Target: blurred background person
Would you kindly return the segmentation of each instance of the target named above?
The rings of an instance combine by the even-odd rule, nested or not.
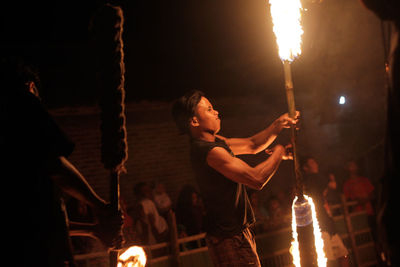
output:
[[[336,177],[333,173],[329,173],[328,176],[328,182],[327,186],[323,192],[323,196],[325,200],[325,207],[327,211],[330,216],[336,216],[341,214],[342,213],[340,208],[333,209],[332,206],[336,205],[341,204],[341,196],[343,193],[340,186],[338,184]]]
[[[176,207],[176,221],[180,228],[184,230],[187,236],[195,235],[204,232],[204,222],[205,210],[202,203],[200,196],[194,186],[190,185],[186,185],[181,188],[178,197]],[[197,246],[195,242],[190,242],[189,247],[195,247]]]
[[[354,211],[364,211],[367,213],[369,225],[370,225],[375,241],[376,239],[376,222],[375,211],[373,203],[375,199],[375,188],[370,179],[359,174],[359,167],[356,160],[351,160],[346,163],[345,168],[348,173],[347,177],[343,185],[343,192],[345,196],[347,201],[357,201],[357,205],[354,207]]]
[[[265,225],[265,230],[268,231],[273,231],[281,229],[287,227],[289,227],[291,223],[291,213],[288,213],[283,210],[280,202],[277,196],[273,195],[268,199],[267,204],[267,210],[268,214]]]
[[[254,227],[255,234],[264,232],[265,230],[268,218],[268,213],[266,209],[262,204],[262,202],[260,198],[260,192],[255,190],[248,190],[249,192],[249,197],[256,221]]]
[[[153,198],[159,212],[167,221],[168,217],[167,213],[171,210],[172,206],[172,201],[170,197],[166,191],[165,186],[163,183],[159,182],[157,184],[156,182],[153,192]]]
[[[313,156],[309,155],[301,158],[301,167],[303,171],[304,194],[305,194],[312,198],[315,206],[315,209],[324,242],[324,249],[327,258],[331,263],[335,261],[344,267],[346,267],[350,265],[348,254],[349,253],[341,238],[337,232],[326,198],[325,198],[329,182],[332,177],[331,175],[325,175],[321,174],[318,162]]]
[[[136,197],[136,205],[134,211],[136,214],[136,229],[141,240],[143,244],[148,245],[166,241],[168,239],[169,227],[167,222],[164,217],[160,215],[157,209],[156,205],[153,200],[153,191],[149,184],[144,182],[140,182],[134,185],[134,193]]]

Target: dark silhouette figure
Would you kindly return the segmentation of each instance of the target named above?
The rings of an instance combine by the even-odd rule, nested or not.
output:
[[[398,189],[400,174],[400,127],[397,125],[400,120],[400,1],[396,0],[359,0],[363,5],[381,19],[383,26],[386,22],[390,28],[387,40],[385,40],[385,66],[387,78],[387,131],[385,143],[385,173],[382,179],[378,194],[377,221],[377,228],[379,240],[385,258],[381,259],[389,265],[396,266],[400,266],[400,248],[399,244],[400,236],[400,230],[396,221],[392,219],[397,216],[398,207],[400,203],[398,197]]]
[[[5,156],[2,162],[12,174],[3,180],[3,189],[13,193],[13,201],[4,202],[7,209],[3,211],[10,218],[8,227],[13,235],[5,244],[23,251],[22,256],[17,257],[17,266],[48,266],[53,267],[64,266],[75,266],[71,250],[71,246],[65,213],[64,194],[78,199],[91,207],[99,221],[103,235],[99,236],[104,241],[106,246],[112,246],[114,238],[120,230],[122,223],[121,215],[113,210],[108,203],[96,194],[84,177],[67,158],[72,153],[74,145],[60,128],[44,106],[39,97],[39,92],[37,88],[40,84],[39,76],[36,70],[21,61],[7,58],[1,59],[0,74],[1,88],[0,97],[1,105],[0,122],[2,126],[0,136],[1,153]]]

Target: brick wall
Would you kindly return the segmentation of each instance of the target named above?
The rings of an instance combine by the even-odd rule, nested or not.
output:
[[[188,138],[184,136],[180,136],[170,115],[170,103],[162,102],[144,102],[140,103],[127,103],[126,109],[128,140],[128,159],[126,164],[127,172],[121,176],[121,195],[130,206],[133,202],[133,185],[140,181],[146,181],[151,183],[160,182],[164,183],[171,198],[175,201],[182,185],[187,183],[195,185],[193,174],[190,168]],[[98,107],[79,107],[50,110],[60,125],[75,143],[76,147],[69,159],[81,171],[98,194],[107,200],[109,196],[109,189],[108,171],[104,169],[100,159],[100,123]],[[269,125],[278,114],[276,111],[272,112],[264,106],[262,112],[253,109],[244,111],[244,106],[248,106],[247,101],[238,103],[228,98],[225,102],[217,101],[224,108],[221,112],[223,117],[221,134],[227,136],[248,136]],[[280,168],[266,189],[262,190],[262,198],[282,188],[288,187],[292,182],[292,167],[291,162],[283,162]],[[254,156],[241,156],[242,159],[253,165],[266,158],[266,154],[262,153]]]

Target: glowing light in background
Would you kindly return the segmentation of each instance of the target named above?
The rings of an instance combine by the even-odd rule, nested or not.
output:
[[[346,103],[346,99],[345,96],[340,96],[339,99],[339,104],[344,105]]]

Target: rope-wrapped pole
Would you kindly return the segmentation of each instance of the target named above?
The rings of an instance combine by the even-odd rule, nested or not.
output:
[[[96,29],[96,41],[98,64],[98,74],[97,78],[100,95],[99,103],[101,110],[101,123],[100,127],[101,133],[101,160],[105,168],[110,171],[110,202],[117,212],[121,211],[119,199],[120,193],[120,174],[125,172],[125,163],[128,157],[127,134],[126,128],[125,105],[125,70],[123,44],[123,27],[124,19],[121,7],[107,4],[101,8],[97,21]],[[115,244],[114,249],[110,250],[110,266],[113,267],[117,266],[118,249],[122,247],[122,232],[121,239],[119,244]]]

